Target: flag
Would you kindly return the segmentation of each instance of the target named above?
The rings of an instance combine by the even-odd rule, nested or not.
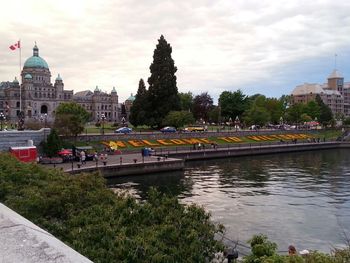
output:
[[[20,41],[18,41],[18,42],[10,46],[9,48],[12,50],[20,49],[21,48],[20,45]]]

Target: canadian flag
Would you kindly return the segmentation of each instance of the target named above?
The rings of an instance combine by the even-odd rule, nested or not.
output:
[[[21,48],[20,45],[20,41],[18,41],[18,42],[14,44],[9,47],[11,50],[15,50]]]

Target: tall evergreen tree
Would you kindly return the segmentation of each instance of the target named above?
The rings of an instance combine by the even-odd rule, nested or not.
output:
[[[177,70],[174,64],[174,61],[171,56],[172,50],[170,44],[168,44],[163,35],[161,35],[153,55],[153,62],[150,67],[151,75],[148,80],[149,86],[148,96],[149,106],[147,113],[147,124],[153,127],[160,127],[165,116],[171,111],[175,111],[180,110],[180,101],[178,93],[176,78],[175,74]]]
[[[135,126],[146,124],[146,114],[148,110],[148,101],[147,97],[148,93],[143,79],[141,78],[139,82],[138,90],[134,101],[132,106],[130,110],[130,114],[129,119],[130,123],[134,125]]]

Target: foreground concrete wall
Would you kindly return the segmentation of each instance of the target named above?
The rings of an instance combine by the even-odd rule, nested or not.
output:
[[[48,135],[50,132],[50,128],[42,128],[42,129],[34,131],[19,131],[15,130],[11,131],[0,131],[0,151],[8,151],[9,147],[14,146],[25,146],[28,144],[28,140],[32,140],[34,145],[37,146],[44,140],[45,140]]]
[[[91,263],[93,262],[83,256],[47,232],[26,219],[4,205],[0,203],[0,263],[12,263],[16,262],[29,263]]]

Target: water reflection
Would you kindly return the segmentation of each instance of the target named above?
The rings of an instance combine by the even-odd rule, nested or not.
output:
[[[113,187],[130,189],[141,198],[145,198],[145,194],[150,186],[157,186],[161,191],[178,196],[185,203],[197,203],[203,206],[212,213],[213,219],[222,223],[227,227],[227,236],[244,242],[257,233],[265,233],[274,241],[278,243],[280,250],[285,250],[291,242],[296,244],[298,249],[316,249],[329,252],[330,247],[344,244],[344,232],[350,233],[350,171],[348,150],[328,150],[326,151],[295,153],[214,160],[188,163],[184,172],[162,174],[115,179],[109,182]]]

